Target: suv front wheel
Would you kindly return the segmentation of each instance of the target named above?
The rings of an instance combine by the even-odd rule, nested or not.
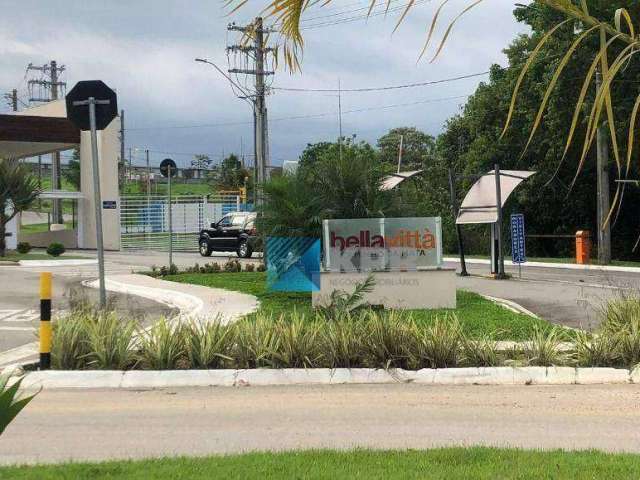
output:
[[[208,257],[211,255],[212,251],[207,240],[205,239],[201,239],[199,245],[199,251],[202,257]]]
[[[238,257],[243,258],[250,258],[252,255],[252,250],[247,239],[244,239],[240,241],[240,242],[237,249],[237,253]]]

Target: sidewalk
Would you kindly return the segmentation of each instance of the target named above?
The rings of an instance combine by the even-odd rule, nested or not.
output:
[[[234,321],[243,316],[253,312],[258,309],[258,299],[252,295],[220,289],[160,280],[143,274],[124,274],[106,276],[106,291],[134,295],[158,302],[180,311],[180,317],[204,320],[219,318],[222,322],[227,323]],[[98,288],[98,279],[83,283],[92,288]]]

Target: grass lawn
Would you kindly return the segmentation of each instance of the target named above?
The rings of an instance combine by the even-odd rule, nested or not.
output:
[[[556,451],[546,452],[482,448],[448,448],[423,451],[381,451],[359,450],[345,452],[327,451],[315,451],[272,453],[254,453],[241,455],[198,458],[169,458],[140,461],[121,461],[93,464],[68,464],[55,466],[16,467],[0,468],[0,479],[24,480],[85,479],[130,479],[134,480],[151,479],[195,480],[200,479],[367,479],[537,479],[605,479],[612,480],[640,477],[640,456],[627,454],[607,454],[599,452],[568,452]]]
[[[455,312],[466,334],[475,338],[488,334],[496,340],[526,340],[530,337],[536,325],[542,328],[550,328],[550,323],[521,314],[517,314],[495,304],[472,292],[460,290],[457,293],[457,310],[410,310],[413,316],[418,322],[428,323],[448,312]],[[312,315],[311,300],[311,293],[268,292],[266,286],[266,272],[242,272],[240,273],[182,274],[164,277],[168,280],[238,291],[255,295],[260,301],[260,310],[265,313],[277,315],[295,310]]]
[[[29,234],[47,232],[50,226],[46,223],[38,223],[36,224],[27,224],[20,226],[20,234]],[[73,230],[73,222],[70,220],[64,222],[66,229]]]

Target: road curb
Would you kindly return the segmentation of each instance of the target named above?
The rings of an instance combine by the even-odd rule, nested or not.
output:
[[[607,265],[580,264],[576,264],[541,262],[527,262],[521,265],[523,269],[530,267],[564,269],[588,271],[622,272],[631,273],[640,273],[640,267],[609,266]],[[474,264],[489,265],[491,264],[490,260],[484,259],[476,259],[466,258],[465,261],[468,264]],[[445,257],[442,259],[446,262],[459,263],[460,259],[456,257]],[[505,265],[510,266],[515,266],[512,261],[505,260]]]
[[[97,265],[98,261],[97,259],[71,259],[67,260],[21,260],[18,262],[20,266],[31,267],[51,267],[74,266]]]
[[[480,367],[474,368],[426,369],[415,371],[399,369],[382,370],[361,368],[347,369],[273,369],[223,370],[111,371],[40,371],[27,373],[22,384],[25,388],[60,389],[141,389],[203,387],[275,386],[298,385],[377,384],[413,383],[427,385],[579,385],[636,383],[640,381],[639,372],[625,369],[556,367]],[[4,373],[17,374],[15,368]]]

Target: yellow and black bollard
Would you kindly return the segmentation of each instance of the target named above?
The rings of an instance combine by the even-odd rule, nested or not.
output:
[[[51,272],[42,272],[40,276],[40,326],[39,330],[40,346],[40,369],[43,370],[49,369],[51,364],[51,349],[52,337],[51,314],[52,277]]]

